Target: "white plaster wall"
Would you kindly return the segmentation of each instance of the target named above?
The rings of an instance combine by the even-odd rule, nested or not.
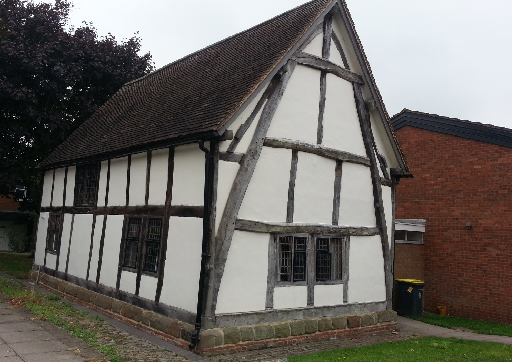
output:
[[[235,231],[233,237],[220,287],[217,304],[216,314],[257,311],[264,310],[266,297],[268,266],[268,249],[270,237],[269,234]]]
[[[343,68],[345,68],[344,64],[343,59],[334,42],[335,41],[331,41],[330,50],[330,54],[329,61],[333,62],[334,63]]]
[[[340,201],[340,214],[339,225],[352,226],[367,226],[372,227],[376,226],[373,195],[373,190],[371,178],[370,168],[366,166],[352,163],[344,162],[342,168],[342,177]]]
[[[49,170],[45,172],[43,190],[41,202],[41,207],[50,206],[51,198],[51,194],[53,182],[53,170]]]
[[[150,180],[148,204],[151,205],[165,205],[167,187],[168,167],[169,149],[162,149],[160,150],[156,150],[152,152],[152,156],[150,172]]]
[[[149,300],[154,301],[155,299],[156,291],[158,280],[156,277],[154,277],[142,274],[141,279],[139,291],[139,296]]]
[[[145,205],[146,183],[147,161],[147,152],[142,152],[144,153],[135,154],[131,156],[130,177],[129,200],[129,206]]]
[[[189,145],[179,146],[175,148],[173,187],[172,202],[173,205],[203,205],[204,201],[204,178],[205,156],[204,152],[200,150],[197,144],[191,144]]]
[[[127,176],[128,158],[126,157],[111,159],[110,187],[109,188],[108,206],[122,206],[126,205],[126,196]]]
[[[46,244],[47,231],[48,227],[49,213],[47,212],[42,212],[39,217],[38,224],[37,238],[36,245],[36,249],[34,259],[34,263],[38,265],[44,265],[44,260]]]
[[[331,74],[327,74],[326,101],[324,116],[324,133],[322,142],[324,146],[367,157],[358,116],[356,106],[352,84]]]
[[[60,168],[55,170],[55,179],[54,186],[53,201],[52,206],[63,206],[64,202],[63,197],[64,188],[65,172],[65,168]]]
[[[286,218],[288,195],[288,188],[290,175],[292,151],[287,149],[278,149],[263,147],[261,154],[243,200],[240,210],[238,214],[238,218],[252,220],[266,221],[285,222]]]
[[[328,306],[339,305],[343,304],[343,290],[344,284],[337,284],[333,285],[314,285],[314,305],[319,307],[322,306]]]
[[[361,67],[358,62],[357,57],[351,44],[351,42],[343,22],[342,18],[336,13],[333,17],[332,26],[334,31],[338,37],[347,58],[348,63],[351,71],[358,74],[362,74]]]
[[[76,170],[76,166],[72,166],[68,167],[68,176],[66,190],[66,195],[65,206],[72,206],[74,202],[74,192],[75,184]]]
[[[93,216],[89,214],[76,214],[75,217],[71,242],[70,251],[68,273],[77,277],[85,279],[86,278],[91,239]]]
[[[350,257],[349,274],[348,297],[349,303],[374,302],[386,300],[386,295],[384,273],[384,264],[380,236],[351,236],[350,241]]]
[[[100,174],[98,186],[98,191],[97,206],[106,206],[105,203],[106,189],[107,185],[108,165],[108,161],[102,161],[101,163],[100,170]]]
[[[390,168],[395,168],[399,167],[399,162],[393,150],[390,139],[388,137],[386,132],[382,121],[380,117],[375,110],[370,113],[371,126],[374,136],[375,141],[377,148],[381,154],[385,157],[388,163],[388,172]]]
[[[123,228],[124,216],[120,215],[109,215],[107,218],[102,263],[100,278],[100,283],[107,286],[115,288],[117,279],[119,256]]]
[[[137,274],[138,273],[124,270],[121,273],[120,286],[120,290],[121,290],[128,293],[135,294],[136,288],[136,280]]]
[[[291,77],[268,130],[267,137],[284,138],[316,144],[319,109],[320,89],[320,71],[301,65],[297,65]]]
[[[391,187],[382,186],[382,196],[386,222],[388,238],[390,248],[392,248],[392,241],[394,236],[392,232],[393,228],[393,210],[392,195],[392,191]]]
[[[69,240],[71,229],[71,225],[73,216],[70,214],[64,214],[63,226],[61,240],[59,255],[59,264],[58,271],[65,271],[66,265],[68,248],[69,244]]]
[[[303,50],[303,52],[315,55],[321,58],[322,57],[323,39],[323,32],[322,32],[313,39]]]
[[[167,250],[164,274],[165,276],[161,294],[160,302],[192,312],[196,311],[197,305],[197,296],[201,263],[202,231],[202,219],[198,218],[189,218],[171,217],[169,223],[168,245]]]
[[[336,161],[325,158],[313,154],[298,152],[298,158],[297,171],[294,196],[294,216],[293,221],[297,223],[309,223],[332,224],[332,219]]]
[[[289,286],[285,287],[274,287],[274,301],[273,308],[277,309],[300,308],[307,307],[307,286]]]
[[[252,113],[264,92],[264,90],[260,90],[255,96],[251,102],[233,122],[227,127],[235,134],[241,125],[245,123]],[[257,125],[264,107],[264,104],[256,115],[250,126],[246,131],[243,137],[238,144],[235,152],[240,153],[245,153],[247,149],[249,144],[252,139],[256,125]],[[233,140],[229,140],[220,142],[219,147],[219,151],[226,151],[232,141]]]
[[[215,229],[217,232],[226,204],[227,200],[233,184],[235,178],[239,169],[239,164],[234,162],[219,161],[218,166],[218,174],[217,193],[216,210]]]
[[[99,250],[100,244],[103,225],[103,216],[97,216],[96,220],[94,233],[93,240],[93,247],[91,256],[91,260],[89,272],[89,280],[96,281],[97,270],[99,258]]]
[[[55,270],[56,266],[57,255],[49,253],[47,253],[46,258],[46,267],[51,269]]]

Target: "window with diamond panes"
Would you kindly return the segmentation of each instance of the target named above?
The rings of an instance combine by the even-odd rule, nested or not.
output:
[[[139,243],[141,235],[142,222],[142,218],[129,218],[128,221],[126,236],[125,241],[124,257],[123,266],[130,268],[137,268]]]
[[[58,252],[60,248],[61,237],[62,227],[62,221],[63,215],[59,214],[50,214],[49,219],[47,238],[46,250],[52,252]]]
[[[307,237],[285,236],[280,236],[278,250],[279,258],[279,267],[278,280],[284,282],[289,282],[306,281],[306,261]]]
[[[95,206],[97,201],[98,188],[99,172],[99,164],[91,164],[87,165],[81,165],[77,166],[76,170],[75,183],[74,202],[74,206]]]
[[[148,224],[148,236],[146,242],[146,244],[144,270],[152,272],[157,272],[160,249],[162,230],[162,219],[149,219]]]

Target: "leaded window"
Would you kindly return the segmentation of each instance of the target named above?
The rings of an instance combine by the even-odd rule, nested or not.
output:
[[[316,280],[318,281],[341,280],[343,276],[342,268],[343,264],[343,254],[342,250],[343,244],[343,238],[332,238],[318,237],[316,240]]]
[[[137,268],[138,264],[138,256],[139,244],[141,236],[142,218],[129,218],[128,223],[125,241],[124,257],[123,266],[130,268]]]
[[[149,219],[148,230],[148,237],[146,242],[144,270],[152,272],[157,272],[158,266],[158,261],[160,252],[160,248],[162,232],[162,219]]]
[[[279,281],[289,282],[304,281],[306,280],[306,261],[307,237],[283,236],[279,238]]]
[[[47,235],[46,250],[52,252],[58,252],[60,248],[61,239],[62,231],[62,224],[63,214],[50,214],[49,219],[48,230]]]
[[[96,164],[81,165],[77,166],[76,170],[75,183],[74,206],[95,206],[97,201],[98,188],[99,172],[99,164],[95,163]]]

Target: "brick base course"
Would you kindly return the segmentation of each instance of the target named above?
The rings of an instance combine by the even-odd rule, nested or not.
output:
[[[396,326],[396,312],[388,310],[359,315],[343,316],[338,316],[253,325],[202,330],[200,334],[200,341],[194,352],[206,355],[233,353],[255,349],[292,345],[303,342],[307,342],[333,338],[355,336],[387,330],[393,330]],[[148,330],[184,348],[188,348],[194,326],[132,305],[128,303],[91,291],[68,282],[43,273],[39,275],[39,283],[61,295],[65,295],[69,299],[80,302],[94,309],[101,310],[111,316],[129,323],[139,328]],[[32,279],[36,280],[38,273],[34,271],[30,273]]]

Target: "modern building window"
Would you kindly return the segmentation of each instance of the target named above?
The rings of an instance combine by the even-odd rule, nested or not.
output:
[[[395,230],[394,237],[395,243],[424,244],[423,240],[423,236],[425,232],[426,224],[426,220],[422,219],[395,219]]]
[[[151,274],[158,272],[160,254],[162,239],[162,229],[163,223],[161,218],[156,218],[148,216],[142,217],[128,217],[126,223],[126,228],[124,234],[124,243],[122,267],[136,271],[140,270]]]
[[[76,169],[75,183],[74,202],[74,206],[85,207],[96,206],[97,200],[99,173],[100,170],[99,163],[93,163],[95,164],[79,165]]]
[[[50,214],[49,219],[47,235],[46,246],[46,251],[48,252],[57,253],[60,249],[62,230],[62,226],[63,214]]]

